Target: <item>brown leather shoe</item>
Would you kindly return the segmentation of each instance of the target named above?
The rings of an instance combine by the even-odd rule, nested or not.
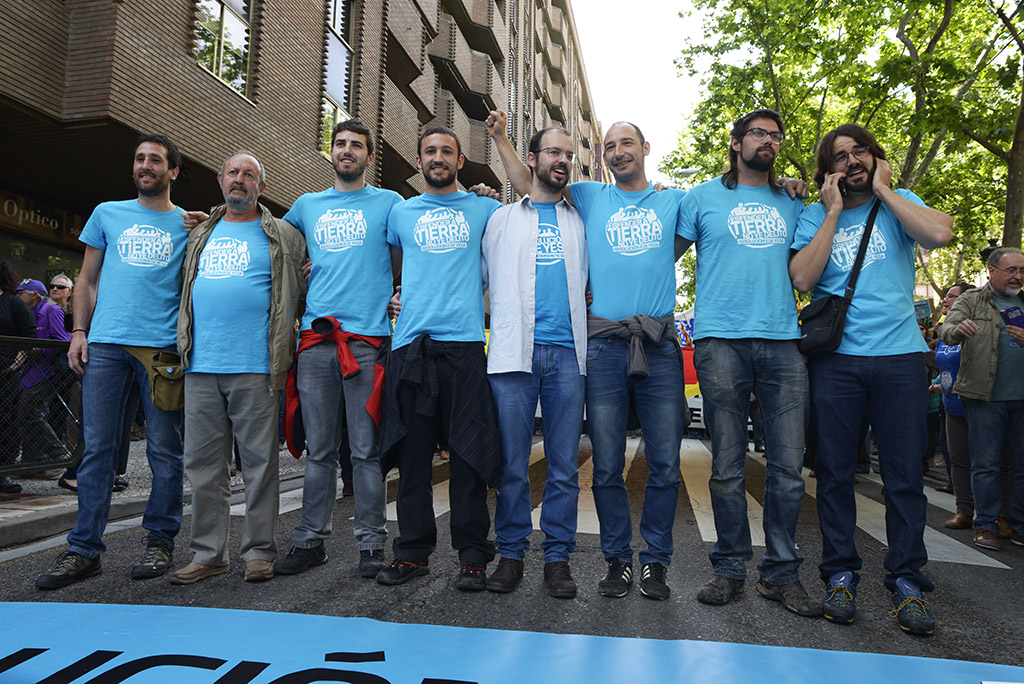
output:
[[[1019,546],[1024,546],[1024,534],[1015,534],[1011,539],[1012,543]]]
[[[949,519],[945,521],[944,526],[949,529],[966,529],[972,526],[972,518],[965,514],[957,512]]]
[[[269,561],[258,559],[247,561],[244,578],[245,582],[260,582],[272,579],[274,575],[273,565]]]
[[[996,533],[990,530],[984,529],[975,529],[974,534],[974,542],[976,546],[993,551],[999,551],[1001,548],[1001,544],[997,537]]]
[[[514,590],[521,580],[524,573],[524,560],[502,557],[499,562],[495,570],[486,580],[486,590],[499,593],[508,593]]]
[[[1004,517],[997,517],[997,522],[1000,528],[997,534],[998,539],[1011,539],[1015,531],[1008,526],[1008,524]]]
[[[180,585],[186,585],[195,583],[208,577],[225,573],[229,570],[229,565],[219,566],[214,566],[201,564],[196,562],[193,562],[188,565],[172,573],[168,577],[168,581],[173,584]]]
[[[568,563],[564,561],[554,561],[545,564],[544,569],[544,579],[549,594],[555,598],[574,598],[577,593],[577,586],[571,575]]]

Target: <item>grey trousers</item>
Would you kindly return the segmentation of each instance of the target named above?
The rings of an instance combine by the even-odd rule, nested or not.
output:
[[[246,511],[241,541],[242,561],[257,560],[273,561],[277,552],[275,533],[279,507],[278,431],[279,391],[269,391],[268,374],[225,374],[187,373],[185,379],[185,424],[184,457],[185,473],[193,487],[190,549],[194,552],[194,562],[217,566],[228,565],[230,470],[232,458],[232,436],[237,441],[245,487]]]

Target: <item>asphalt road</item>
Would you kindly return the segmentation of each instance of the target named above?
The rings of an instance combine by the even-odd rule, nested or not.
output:
[[[939,622],[936,634],[927,638],[904,635],[889,614],[891,603],[881,581],[884,546],[867,520],[856,539],[864,562],[856,622],[848,627],[796,616],[757,595],[755,562],[764,548],[756,546],[744,596],[725,607],[711,607],[696,602],[696,592],[711,574],[708,552],[705,478],[703,488],[692,480],[682,488],[674,528],[675,556],[668,576],[673,595],[663,603],[644,599],[636,588],[623,600],[600,597],[595,586],[606,570],[596,533],[580,532],[571,565],[581,591],[573,601],[549,598],[542,582],[541,532],[534,530],[523,583],[513,594],[465,594],[452,588],[458,566],[447,529],[448,513],[438,517],[439,547],[431,559],[430,574],[399,587],[386,587],[356,575],[358,552],[351,534],[352,498],[339,499],[334,514],[334,538],[328,542],[329,562],[297,576],[280,576],[261,584],[244,583],[237,545],[242,517],[232,516],[232,572],[186,587],[172,586],[163,578],[133,582],[127,572],[143,553],[139,526],[107,534],[102,575],[53,592],[40,592],[31,586],[35,577],[48,569],[61,547],[20,555],[0,564],[0,600],[201,606],[372,618],[390,622],[660,639],[686,639],[880,653],[1024,665],[1024,638],[1021,631],[1024,595],[1019,589],[1024,560],[1024,548],[1006,543],[1000,553],[981,551],[972,546],[970,530],[949,531],[941,523],[950,515],[941,502],[929,507],[929,549],[952,560],[930,562],[925,570],[939,588],[930,596]],[[816,566],[822,551],[810,481],[799,524],[798,542],[805,561],[802,571],[804,584],[813,595],[821,592]],[[642,441],[630,440],[636,452],[627,479],[634,524],[634,548],[639,542],[639,512],[647,473]],[[763,501],[764,459],[751,453],[747,464],[748,492],[756,506]],[[877,475],[862,476],[857,488],[866,512],[877,508],[882,499]],[[283,513],[276,532],[281,553],[286,553],[299,510]],[[540,504],[545,466],[542,458],[531,467],[533,505]],[[190,561],[187,543],[190,518],[186,516],[175,554],[175,568]],[[688,439],[684,446],[699,469],[706,448]],[[584,437],[579,454],[582,480],[591,455],[589,441]],[[435,468],[435,483],[445,482],[448,466],[439,460]],[[139,475],[133,479],[136,497],[145,486]],[[388,501],[394,501],[396,482],[390,482]],[[397,523],[388,522],[391,535],[397,534]]]

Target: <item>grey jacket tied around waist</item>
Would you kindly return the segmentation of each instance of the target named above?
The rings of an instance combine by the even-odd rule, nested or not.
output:
[[[587,320],[588,338],[608,336],[619,336],[629,341],[628,376],[632,379],[641,379],[649,377],[649,368],[643,342],[648,341],[654,344],[658,343],[668,334],[675,334],[674,315],[656,318],[645,314],[639,314],[617,321],[589,314]]]

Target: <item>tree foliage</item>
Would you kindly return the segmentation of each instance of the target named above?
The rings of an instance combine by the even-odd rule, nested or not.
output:
[[[874,131],[892,163],[897,186],[914,190],[930,205],[952,214],[956,222],[951,245],[920,260],[920,275],[942,294],[957,278],[974,276],[983,269],[977,251],[991,238],[1003,237],[1004,243],[1020,245],[1020,217],[1024,204],[1024,93],[1020,79],[1024,47],[1017,30],[1022,6],[1002,7],[993,0],[921,0],[902,2],[851,3],[831,0],[694,0],[695,11],[682,15],[685,21],[703,20],[705,39],[686,48],[677,62],[679,69],[702,75],[702,97],[675,151],[663,161],[661,172],[681,178],[682,169],[697,167],[697,182],[720,174],[728,163],[728,131],[735,118],[762,106],[781,112],[788,135],[780,153],[777,171],[812,182],[815,145],[824,133],[842,123],[857,122]]]

